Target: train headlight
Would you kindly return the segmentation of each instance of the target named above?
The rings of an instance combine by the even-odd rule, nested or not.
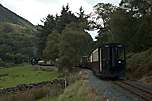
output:
[[[123,62],[119,61],[118,61],[119,64]]]

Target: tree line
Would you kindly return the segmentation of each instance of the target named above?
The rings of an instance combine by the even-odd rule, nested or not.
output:
[[[81,56],[85,56],[83,55],[89,56],[89,55],[92,51],[92,50],[101,45],[108,42],[122,43],[126,45],[127,45],[128,52],[140,52],[152,47],[152,16],[152,2],[148,0],[122,0],[119,6],[115,6],[111,4],[107,3],[98,3],[98,4],[94,6],[94,12],[97,16],[96,21],[87,21],[90,16],[85,14],[84,11],[81,6],[78,14],[72,13],[69,9],[69,5],[63,6],[60,15],[52,16],[54,15],[48,15],[43,21],[44,25],[38,25],[37,28],[39,32],[38,34],[37,32],[37,38],[38,55],[42,57],[47,60],[51,59],[52,61],[56,61],[56,59],[59,59],[59,64],[63,66],[61,67],[66,67],[68,68],[77,65],[80,61]],[[90,35],[84,30],[88,30],[90,29],[99,29],[97,39],[96,41],[93,41]],[[101,18],[103,23],[95,23]]]
[[[25,27],[23,27],[19,25],[11,23],[0,23],[0,66],[8,66],[12,65],[19,64],[26,62],[29,62],[29,58],[33,56],[34,45],[36,45],[33,43],[35,39],[33,33],[33,31]]]
[[[96,21],[91,21],[87,19],[91,17],[90,15],[86,15],[82,7],[81,6],[78,13],[74,13],[70,10],[69,5],[63,6],[60,14],[52,15],[49,14],[46,18],[42,20],[43,25],[37,25],[36,27],[37,31],[34,32],[28,29],[14,24],[8,23],[0,24],[0,61],[1,67],[7,63],[11,63],[16,64],[20,63],[27,62],[29,57],[41,57],[46,60],[50,60],[54,61],[59,60],[58,63],[62,66],[60,67],[65,67],[70,68],[70,67],[78,65],[81,57],[84,56],[89,56],[92,50],[104,43],[111,42],[117,42],[126,44],[129,47],[127,48],[129,52],[138,52],[143,51],[151,47],[152,47],[152,2],[149,0],[122,0],[119,6],[115,6],[111,4],[103,3],[99,3],[94,6],[94,12],[97,16]],[[90,30],[91,29],[99,29],[97,38],[94,42],[90,35],[86,30]],[[102,19],[102,23],[95,23],[100,19]]]
[[[95,27],[99,29],[99,35],[97,36],[97,40],[96,44],[99,45],[106,42],[118,42],[126,44],[128,47],[128,51],[131,52],[140,52],[152,47],[152,2],[149,0],[122,0],[120,3],[119,7],[115,6],[111,4],[98,3],[95,7],[94,5],[95,11],[95,13],[98,14],[98,19],[101,18],[103,19],[103,25],[96,25]]]
[[[44,24],[42,25],[38,25],[37,28],[39,32],[37,34],[37,42],[38,52],[38,56],[43,57],[46,61],[49,60],[56,62],[58,59],[58,62],[62,68],[61,69],[65,68],[70,69],[72,69],[70,67],[74,66],[79,65],[80,60],[82,56],[87,55],[91,52],[91,49],[93,41],[92,38],[89,33],[88,34],[85,30],[89,29],[89,24],[88,17],[89,16],[85,15],[84,10],[80,6],[79,13],[75,14],[70,11],[68,3],[67,5],[62,7],[61,14],[59,15],[54,16],[52,15],[48,15],[43,21]]]

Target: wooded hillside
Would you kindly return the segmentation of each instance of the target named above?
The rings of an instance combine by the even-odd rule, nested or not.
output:
[[[27,62],[29,61],[29,57],[32,57],[34,53],[33,54],[34,45],[33,41],[35,40],[34,35],[34,33],[36,30],[32,24],[28,21],[14,13],[8,9],[0,5],[0,66],[7,66],[15,64],[24,63],[22,62]]]

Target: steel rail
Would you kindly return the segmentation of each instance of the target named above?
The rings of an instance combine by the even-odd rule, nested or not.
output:
[[[132,93],[137,95],[138,96],[139,96],[145,100],[146,101],[152,101],[152,91],[148,89],[147,90],[145,86],[144,88],[139,85],[138,83],[138,85],[131,83],[133,82],[125,81],[118,81],[113,83],[115,83],[115,84],[123,88]]]

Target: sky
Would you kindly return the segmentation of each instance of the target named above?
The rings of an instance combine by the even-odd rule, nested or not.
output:
[[[48,14],[52,14],[54,15],[58,13],[59,15],[62,8],[62,6],[67,4],[67,2],[70,6],[70,10],[73,12],[78,12],[78,11],[81,5],[82,6],[86,13],[87,14],[88,14],[93,11],[93,6],[97,4],[98,3],[111,3],[115,5],[117,5],[119,4],[121,0],[0,0],[0,3],[5,7],[16,13],[29,21],[35,25],[40,24],[41,24],[41,20],[47,16]]]

